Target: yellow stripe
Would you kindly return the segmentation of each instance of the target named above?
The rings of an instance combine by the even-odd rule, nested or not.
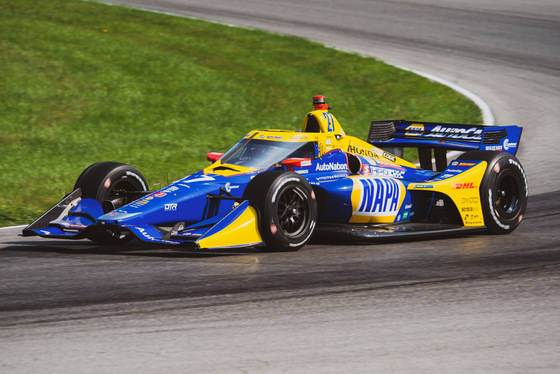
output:
[[[250,205],[239,217],[224,229],[208,237],[199,239],[196,243],[202,248],[210,249],[215,248],[220,248],[246,246],[262,243],[262,239],[259,232],[258,225],[258,216],[256,210]]]

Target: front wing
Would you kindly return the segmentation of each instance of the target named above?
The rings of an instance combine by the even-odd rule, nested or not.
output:
[[[111,226],[109,222],[96,220],[105,213],[99,203],[93,199],[81,198],[81,192],[79,189],[66,196],[58,203],[22,231],[22,236],[39,236],[47,238],[70,239],[84,239],[103,230],[126,230],[132,233],[141,241],[153,244],[178,245],[183,244],[193,244],[200,249],[206,249],[244,247],[259,245],[263,243],[258,227],[258,215],[255,209],[246,200],[236,205],[233,210],[220,219],[214,218],[186,227],[184,223],[178,223],[171,227],[161,227],[150,225],[134,225]]]

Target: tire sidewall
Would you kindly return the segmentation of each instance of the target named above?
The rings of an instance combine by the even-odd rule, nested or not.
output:
[[[480,195],[485,224],[487,228],[487,232],[493,234],[506,234],[515,230],[523,218],[527,203],[528,195],[528,186],[525,172],[519,161],[512,155],[508,153],[484,151],[466,153],[460,158],[474,160],[483,160],[487,162],[487,168],[480,187]],[[516,202],[511,212],[506,212],[495,203],[499,195],[500,185],[504,183],[509,184],[514,193]]]
[[[102,204],[109,196],[111,192],[116,185],[124,181],[133,186],[136,191],[148,191],[147,182],[141,173],[135,168],[129,165],[113,162],[101,162],[92,165],[85,170],[80,176],[76,182],[74,189],[81,188],[82,192],[82,197],[95,199]]]

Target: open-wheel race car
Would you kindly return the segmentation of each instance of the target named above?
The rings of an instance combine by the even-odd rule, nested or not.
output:
[[[121,243],[136,238],[144,242],[173,245],[187,244],[202,249],[258,246],[267,250],[298,250],[314,236],[324,235],[366,241],[479,231],[494,234],[510,233],[520,224],[526,207],[528,190],[525,172],[516,157],[522,129],[516,126],[486,126],[415,122],[400,120],[372,122],[367,142],[346,134],[326,103],[324,96],[314,96],[315,109],[305,116],[301,131],[271,130],[253,130],[225,153],[209,153],[207,159],[213,163],[203,170],[176,181],[157,191],[149,191],[145,177],[134,167],[116,162],[102,162],[91,165],[79,176],[71,193],[23,230],[22,236],[38,235],[46,238],[89,239],[102,243]],[[418,148],[419,167],[399,157],[403,148]],[[449,163],[447,152],[451,150],[464,152]]]

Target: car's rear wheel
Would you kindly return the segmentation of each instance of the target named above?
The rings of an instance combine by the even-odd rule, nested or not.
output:
[[[528,186],[525,172],[519,161],[511,154],[504,152],[480,151],[471,151],[463,154],[457,159],[466,160],[479,160],[486,161],[488,165],[480,187],[480,195],[485,224],[487,228],[487,232],[491,234],[506,234],[512,232],[518,226],[522,219],[526,208],[528,195]]]
[[[270,251],[294,251],[304,246],[312,236],[317,218],[317,204],[312,187],[305,178],[296,173],[279,170],[262,173],[256,176],[248,185],[243,194],[243,199],[248,200],[252,206],[256,208],[259,214],[259,231],[266,245],[265,250]]]
[[[119,208],[133,201],[142,196],[144,192],[148,190],[146,181],[143,175],[135,168],[125,164],[114,162],[100,162],[90,166],[84,170],[75,183],[74,190],[80,188],[82,192],[82,198],[89,198],[97,200],[102,206],[105,213]],[[88,237],[90,240],[102,243],[109,243],[114,244],[127,242],[134,237],[132,233],[123,230],[105,229],[100,229]]]

